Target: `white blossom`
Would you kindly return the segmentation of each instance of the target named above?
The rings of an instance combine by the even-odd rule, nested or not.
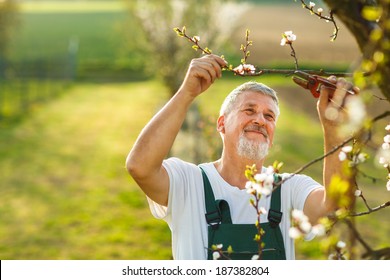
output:
[[[291,213],[291,216],[298,221],[308,221],[308,217],[303,213],[303,211],[295,209],[293,209]]]
[[[348,153],[352,152],[353,148],[352,146],[344,146],[342,149],[343,152]]]
[[[253,183],[252,185],[254,190],[259,193],[261,193],[263,187],[258,183]]]
[[[339,156],[338,156],[340,161],[343,161],[347,159],[347,154],[345,152],[341,151],[339,154]]]
[[[321,236],[325,235],[326,232],[325,227],[325,226],[321,224],[318,224],[312,227],[312,233],[316,235],[317,236]]]
[[[271,194],[273,189],[273,185],[271,184],[264,184],[262,188],[259,190],[259,194],[260,193],[263,195],[267,196]]]
[[[264,182],[267,176],[267,174],[263,173],[259,173],[255,175],[254,178],[257,182]]]
[[[289,230],[289,234],[290,238],[295,239],[297,239],[301,237],[302,235],[301,231],[297,228],[295,227],[291,227]]]
[[[309,2],[309,6],[310,8],[314,8],[316,4],[313,2]]]
[[[267,214],[267,210],[263,207],[260,207],[259,212],[262,214]]]
[[[340,249],[345,248],[346,244],[346,243],[342,241],[338,241],[338,244],[337,242],[336,247]]]
[[[390,131],[390,124],[386,126],[385,129],[386,131]]]
[[[264,182],[265,184],[269,184],[272,185],[274,181],[274,176],[272,175],[268,175],[265,180]]]
[[[365,103],[361,97],[357,95],[351,95],[350,97],[346,99],[345,110],[346,108],[347,116],[347,121],[344,122],[341,128],[341,131],[342,135],[349,135],[357,131],[363,126],[364,122],[365,119],[367,115]]]
[[[250,74],[255,74],[256,70],[255,66],[254,66],[250,64],[241,64],[232,70],[234,71],[234,72],[241,75]]]
[[[323,9],[322,8],[318,8],[317,11],[320,15],[323,11]]]
[[[252,189],[252,182],[251,181],[247,181],[245,185],[245,188],[248,189]]]
[[[193,38],[192,38],[194,42],[199,42],[200,41],[200,37],[198,36],[193,36]]]
[[[388,180],[386,185],[387,191],[390,191],[390,180]]]
[[[390,149],[379,149],[377,156],[380,166],[381,164],[384,168],[388,168],[390,164]]]
[[[303,232],[307,234],[308,233],[309,233],[312,227],[310,223],[307,221],[305,221],[300,224],[300,228]]]
[[[272,166],[267,168],[265,172],[256,174],[254,176],[254,180],[257,182],[247,182],[246,185],[247,192],[253,194],[257,193],[259,194],[268,196],[272,193],[274,180],[274,170]]]
[[[296,239],[311,232],[312,233],[317,236],[320,236],[325,235],[326,231],[325,226],[322,224],[318,224],[314,226],[311,225],[307,216],[301,210],[293,209],[291,212],[292,222],[293,226],[289,229],[289,236],[294,239]]]
[[[268,166],[265,173],[268,175],[273,175],[274,174],[274,170],[273,166]]]
[[[382,165],[384,165],[382,166],[386,168],[388,167],[390,162],[389,161],[389,160],[384,157],[380,157],[379,159],[379,163]]]
[[[259,255],[256,254],[252,256],[251,260],[258,260],[259,259]]]
[[[390,143],[390,134],[386,135],[384,138],[384,142],[386,143]]]
[[[280,45],[284,46],[284,45],[288,44],[292,44],[292,42],[296,40],[297,36],[291,31],[285,31],[282,35],[283,38],[282,39]]]
[[[365,162],[368,156],[366,153],[359,153],[357,157],[357,163],[361,163]]]
[[[212,257],[213,255],[213,260],[218,260],[220,257],[221,256],[219,252],[218,251],[214,251],[216,252],[213,252]]]
[[[390,148],[390,143],[386,143],[386,142],[382,144],[382,149],[385,150],[389,150]]]
[[[361,196],[362,192],[361,190],[355,190],[354,195],[357,197]]]

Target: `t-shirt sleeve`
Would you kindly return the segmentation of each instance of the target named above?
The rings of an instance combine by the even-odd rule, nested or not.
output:
[[[305,202],[310,193],[316,189],[324,187],[309,176],[297,174],[292,177],[292,178],[287,180],[291,180],[289,187],[291,188],[290,193],[291,197],[291,201],[290,201],[292,209],[303,210]]]
[[[185,162],[177,158],[170,158],[163,161],[163,166],[166,170],[168,174],[169,180],[169,186],[168,203],[167,207],[161,205],[153,201],[149,197],[148,200],[150,209],[153,216],[160,219],[164,219],[169,225],[172,218],[172,213],[180,213],[180,209],[184,208],[186,203],[189,183],[192,179],[193,174],[193,170],[196,169],[196,166],[190,163]]]

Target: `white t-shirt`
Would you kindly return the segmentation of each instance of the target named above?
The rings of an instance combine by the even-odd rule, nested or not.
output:
[[[172,248],[173,258],[179,260],[188,260],[193,259],[198,260],[207,259],[208,234],[205,216],[206,211],[205,206],[203,181],[200,168],[194,164],[183,161],[177,158],[169,158],[162,163],[168,173],[170,181],[168,207],[161,206],[148,198],[149,205],[153,216],[166,221],[172,233]],[[283,237],[287,259],[295,259],[294,241],[289,237],[290,219],[290,211],[294,209],[303,210],[304,204],[307,197],[314,189],[322,187],[321,185],[306,175],[296,175],[283,183],[281,190],[281,209],[283,216],[280,226]],[[206,173],[211,185],[216,199],[223,199],[227,201],[230,207],[232,222],[236,224],[254,224],[257,219],[257,215],[254,208],[249,202],[252,195],[243,190],[229,184],[220,176],[213,163],[205,163],[200,165]],[[268,211],[270,206],[270,197],[263,196],[259,204]],[[261,215],[261,223],[268,222],[267,215]]]

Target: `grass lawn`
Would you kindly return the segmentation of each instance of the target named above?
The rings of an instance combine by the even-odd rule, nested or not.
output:
[[[164,101],[168,94],[158,82],[148,81],[118,84],[85,84],[75,85],[59,98],[38,109],[23,121],[12,127],[3,127],[0,131],[0,163],[1,177],[0,196],[2,200],[0,207],[0,259],[171,259],[170,244],[170,233],[164,222],[154,219],[150,213],[144,196],[124,168],[125,158],[139,132]],[[285,162],[285,172],[291,171],[322,153],[321,131],[317,121],[307,117],[303,112],[290,109],[282,98],[282,115],[279,120],[274,150],[269,163],[275,158]],[[386,245],[390,227],[384,220],[390,212],[386,210],[363,218],[361,227],[375,246]],[[243,80],[238,79],[222,79],[208,92],[198,99],[203,113],[215,113],[225,93]],[[297,250],[298,258],[325,258],[319,248],[319,242],[300,243]],[[374,203],[384,202],[387,194],[384,187],[373,187],[366,190],[367,197],[374,197]],[[321,173],[321,163],[306,171],[318,179]],[[269,81],[275,87],[283,86],[279,79]]]
[[[0,134],[2,144],[0,151],[2,177],[0,190],[3,203],[0,207],[0,255],[1,259],[119,259],[170,258],[170,239],[165,224],[154,220],[149,213],[144,196],[128,175],[124,166],[125,158],[135,138],[146,120],[150,118],[163,93],[155,82],[127,85],[83,85],[72,88],[64,97],[51,103],[14,128],[2,130]]]

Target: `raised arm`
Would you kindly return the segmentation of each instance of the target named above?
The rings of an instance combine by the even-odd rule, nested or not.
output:
[[[343,79],[337,79],[333,76],[328,79],[337,85],[337,89],[336,90],[322,86],[320,97],[317,106],[318,111],[323,130],[324,138],[324,153],[327,154],[342,143],[343,139],[339,137],[339,133],[340,119],[345,119],[345,100],[353,96],[347,94],[346,90],[353,89],[356,93],[359,90]],[[308,216],[311,223],[316,223],[318,219],[332,211],[336,210],[337,205],[332,200],[327,193],[328,188],[331,182],[332,176],[337,175],[344,179],[347,179],[342,171],[342,163],[339,159],[339,150],[324,158],[323,175],[323,183],[326,189],[319,189],[312,192],[306,200],[304,208],[304,213]],[[341,118],[336,116],[343,116]]]
[[[149,122],[143,129],[127,157],[126,164],[127,170],[148,197],[161,205],[166,206],[168,201],[169,183],[169,179],[166,170],[162,167],[162,162],[168,154],[182,125],[189,107],[195,98],[210,87],[210,86],[216,79],[221,77],[222,72],[221,68],[226,65],[226,61],[215,55],[208,55],[201,58],[193,59],[189,67],[184,80],[179,90],[169,101]]]

